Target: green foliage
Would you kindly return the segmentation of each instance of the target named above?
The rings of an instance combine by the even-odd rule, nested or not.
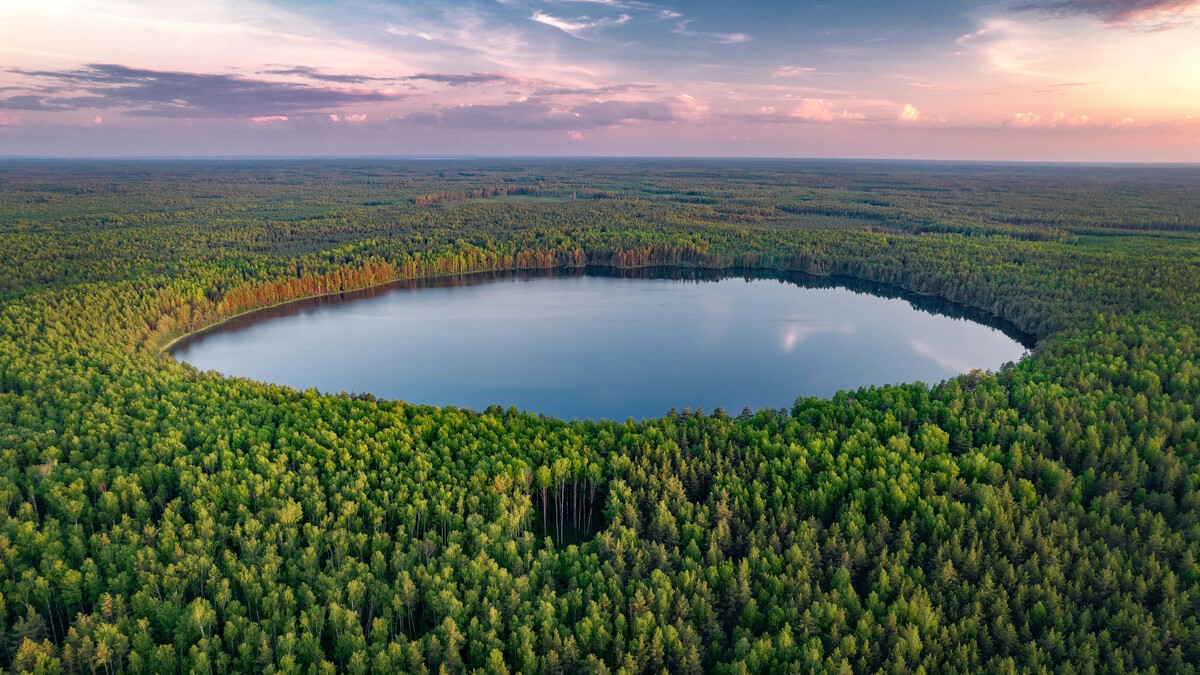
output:
[[[254,163],[0,164],[0,641],[0,666],[19,672],[467,672],[1116,671],[1194,672],[1200,662],[1200,344],[1195,171],[763,163],[400,163],[363,161]],[[795,270],[884,283],[984,309],[1042,338],[1033,356],[996,373],[973,373],[942,383],[869,388],[738,416],[684,412],[641,422],[564,422],[510,409],[464,410],[291,389],[193,371],[160,354],[168,340],[240,312],[297,298],[423,275],[586,264]]]

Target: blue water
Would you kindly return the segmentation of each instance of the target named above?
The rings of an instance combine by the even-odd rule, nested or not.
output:
[[[1024,355],[1025,345],[996,327],[961,317],[967,310],[929,301],[940,313],[918,309],[910,299],[878,296],[842,287],[810,287],[776,280],[731,278],[703,281],[562,272],[532,275],[498,274],[409,283],[341,297],[304,301],[245,316],[179,343],[172,355],[203,370],[327,392],[362,392],[412,402],[483,409],[494,403],[565,418],[660,417],[671,408],[713,411],[718,405],[734,416],[745,408],[786,407],[801,395],[830,396],[840,389],[921,380],[929,384],[974,369],[995,369]]]

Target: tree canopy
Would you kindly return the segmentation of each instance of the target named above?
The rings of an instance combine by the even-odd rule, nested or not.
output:
[[[760,162],[341,161],[253,162],[3,162],[0,180],[0,666],[16,672],[510,673],[523,672],[1195,672],[1200,666],[1200,203],[1197,170]],[[161,353],[168,341],[247,310],[411,277],[588,264],[805,272],[864,280],[963,303],[998,316],[1041,339],[1032,356],[993,373],[974,372],[942,383],[873,387],[737,415],[686,410],[639,422],[563,421],[499,406],[479,411],[294,389],[196,371]]]

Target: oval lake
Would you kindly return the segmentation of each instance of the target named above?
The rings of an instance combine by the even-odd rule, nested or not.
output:
[[[737,277],[694,270],[664,269],[625,271],[591,269],[493,273],[408,281],[340,295],[299,301],[245,315],[177,342],[170,354],[200,369],[326,392],[361,392],[418,403],[483,409],[495,403],[563,418],[657,418],[672,408],[724,408],[733,416],[744,408],[787,407],[799,396],[829,396],[841,389],[915,381],[934,382],[975,369],[994,369],[1021,358],[1032,339],[976,310],[874,284],[801,275]]]

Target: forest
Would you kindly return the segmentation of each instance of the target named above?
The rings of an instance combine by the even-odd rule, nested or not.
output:
[[[1200,171],[1192,167],[717,160],[0,160],[0,670],[37,673],[637,673],[938,672],[1191,673],[1200,670]],[[657,419],[568,422],[501,405],[475,410],[286,387],[195,371],[162,351],[171,340],[249,310],[416,277],[585,265],[804,273],[852,279],[975,307],[1037,338],[1032,355],[995,372],[972,372],[943,382],[866,388],[759,411],[665,411]]]

